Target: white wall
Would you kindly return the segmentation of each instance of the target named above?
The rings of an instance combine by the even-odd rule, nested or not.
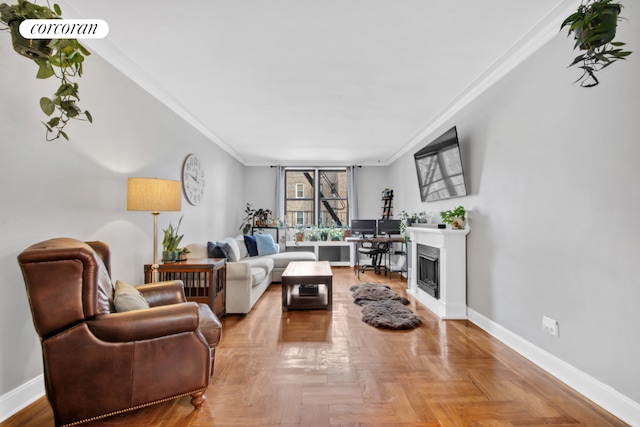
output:
[[[579,70],[567,70],[566,65],[573,59],[572,42],[562,33],[404,156],[388,168],[396,193],[396,208],[412,211],[441,211],[462,204],[472,212],[467,254],[468,304],[471,309],[636,402],[640,402],[640,342],[638,338],[640,289],[639,282],[640,228],[636,224],[640,214],[639,182],[640,134],[640,49],[636,42],[629,48],[635,51],[628,61],[614,64],[601,75],[601,85],[587,90],[571,84]],[[471,196],[427,204],[420,203],[412,153],[453,125],[458,127]],[[627,1],[618,38],[629,43],[640,40],[640,5]],[[542,333],[541,321],[543,314],[559,321],[559,338]]]
[[[22,278],[16,259],[17,255],[30,244],[53,237],[68,236],[84,240],[103,240],[111,245],[113,277],[136,283],[143,281],[143,264],[151,262],[152,253],[152,215],[144,212],[127,212],[126,207],[126,178],[135,176],[179,179],[183,162],[187,154],[196,152],[205,164],[208,183],[203,203],[195,207],[183,200],[181,232],[185,234],[184,243],[219,238],[236,230],[242,218],[245,198],[240,190],[244,185],[243,166],[225,152],[212,144],[185,122],[95,55],[90,56],[85,63],[85,74],[80,81],[81,106],[92,111],[94,124],[72,122],[67,128],[71,141],[51,143],[44,142],[44,117],[38,106],[39,97],[54,93],[56,86],[54,81],[35,80],[36,67],[32,62],[15,54],[11,48],[9,33],[0,35],[0,169],[2,207],[0,211],[0,282],[4,291],[0,303],[0,419],[4,415],[3,397],[42,373],[42,365],[39,341],[34,331]],[[176,225],[181,213],[162,213],[159,217],[159,229],[165,228],[170,220]]]

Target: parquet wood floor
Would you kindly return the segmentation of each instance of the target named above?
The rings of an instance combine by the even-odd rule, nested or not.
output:
[[[281,311],[281,286],[273,283],[248,316],[230,315],[223,322],[223,337],[217,352],[216,369],[202,408],[194,411],[187,397],[92,423],[90,427],[101,426],[303,426],[384,427],[487,426],[496,427],[519,426],[620,426],[624,423],[563,384],[467,321],[440,321],[431,312],[412,300],[410,307],[424,322],[418,329],[404,331],[392,331],[373,328],[360,320],[360,307],[353,303],[348,287],[359,282],[350,268],[334,268],[334,311]],[[4,427],[53,427],[52,412],[44,397],[0,425]],[[388,284],[399,294],[406,296],[406,284],[396,273],[392,279],[368,272],[360,275],[360,282],[379,282]]]

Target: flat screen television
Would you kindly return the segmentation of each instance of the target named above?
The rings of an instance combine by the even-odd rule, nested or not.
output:
[[[467,195],[466,183],[462,164],[456,127],[455,126],[414,154],[420,192],[422,201],[426,202],[459,197]]]
[[[396,235],[400,234],[400,219],[378,219],[378,235]]]
[[[377,221],[374,219],[351,219],[351,230],[353,235],[358,235],[363,236],[367,235],[374,236],[376,235],[377,227]]]

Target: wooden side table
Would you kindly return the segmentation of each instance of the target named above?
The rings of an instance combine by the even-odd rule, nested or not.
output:
[[[159,265],[158,271],[159,281],[174,280],[182,280],[184,284],[184,289],[187,300],[207,304],[218,317],[222,318],[226,316],[226,258],[203,258],[201,259],[190,259],[173,263],[163,263]],[[152,283],[152,265],[147,263],[144,267],[145,283]]]

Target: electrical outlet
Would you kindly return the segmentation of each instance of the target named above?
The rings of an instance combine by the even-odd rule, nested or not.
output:
[[[559,326],[557,321],[546,316],[543,316],[542,321],[542,327],[543,331],[553,336],[558,337],[559,333]]]

